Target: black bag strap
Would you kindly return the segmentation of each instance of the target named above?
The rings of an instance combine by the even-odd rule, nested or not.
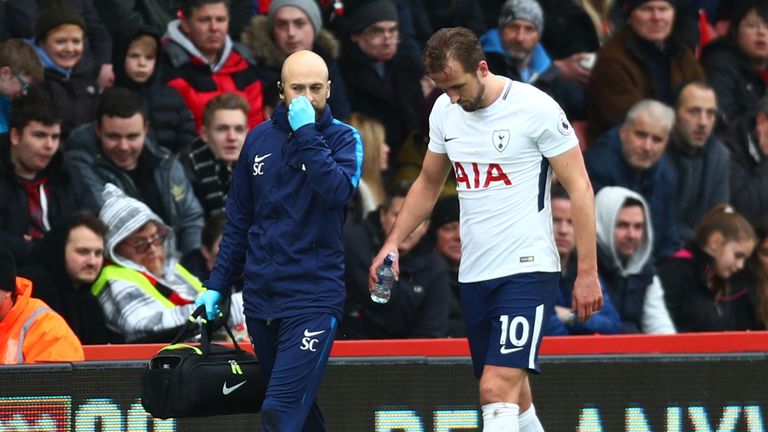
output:
[[[182,326],[177,334],[171,342],[173,344],[179,343],[186,333],[198,327],[197,318],[202,317],[206,317],[206,310],[205,305],[201,305],[191,313],[186,323]],[[210,343],[211,330],[209,326],[210,322],[203,318],[200,328],[201,339],[200,348],[203,352],[208,353],[210,348]],[[235,338],[232,331],[227,323],[223,321],[223,327],[232,341],[235,350],[239,352],[243,352],[243,349],[240,347]]]

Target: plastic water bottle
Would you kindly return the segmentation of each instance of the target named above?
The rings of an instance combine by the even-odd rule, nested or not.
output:
[[[377,280],[374,289],[371,293],[371,300],[376,303],[383,304],[388,302],[390,298],[392,289],[396,283],[394,272],[392,268],[392,264],[396,256],[394,252],[387,255],[382,265],[376,270]]]

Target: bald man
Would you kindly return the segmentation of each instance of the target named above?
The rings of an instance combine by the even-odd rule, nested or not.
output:
[[[253,129],[248,136],[235,168],[226,204],[227,220],[215,266],[205,286],[209,289],[196,300],[197,305],[205,304],[210,318],[216,313],[218,301],[241,274],[245,273],[244,300],[249,334],[269,383],[261,411],[262,432],[326,431],[315,397],[334,340],[345,297],[343,240],[342,231],[348,201],[352,198],[359,180],[363,155],[362,142],[353,128],[333,118],[327,102],[330,92],[327,67],[321,57],[309,51],[299,51],[288,57],[283,65],[279,87],[282,101],[273,112],[272,118]]]
[[[328,79],[329,73],[325,61],[318,55],[311,51],[302,50],[288,57],[284,62],[281,73],[281,82],[277,83],[281,99],[289,108],[288,117],[289,121],[296,116],[302,116],[304,111],[298,106],[305,106],[306,102],[299,102],[302,96],[310,102],[316,114],[316,119],[322,115],[327,105],[327,100],[330,96],[330,87],[331,83]]]

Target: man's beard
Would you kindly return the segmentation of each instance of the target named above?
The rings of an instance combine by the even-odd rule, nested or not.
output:
[[[527,52],[522,50],[516,50],[508,49],[506,52],[508,56],[512,59],[517,63],[521,63],[529,60],[532,54],[532,50]]]
[[[459,100],[458,103],[464,111],[469,112],[473,112],[479,109],[483,99],[485,95],[485,88],[484,84],[480,83],[477,95],[471,100]]]

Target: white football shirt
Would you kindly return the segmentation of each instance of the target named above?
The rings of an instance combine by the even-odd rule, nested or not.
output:
[[[535,272],[556,272],[560,270],[559,258],[553,236],[549,191],[552,171],[546,158],[557,156],[579,144],[569,122],[559,105],[548,95],[528,84],[508,80],[501,96],[488,107],[467,113],[457,104],[452,104],[446,94],[438,98],[430,115],[430,134],[429,151],[447,154],[453,166],[460,203],[460,224],[462,252],[459,274],[459,282],[477,282],[520,273]]]

